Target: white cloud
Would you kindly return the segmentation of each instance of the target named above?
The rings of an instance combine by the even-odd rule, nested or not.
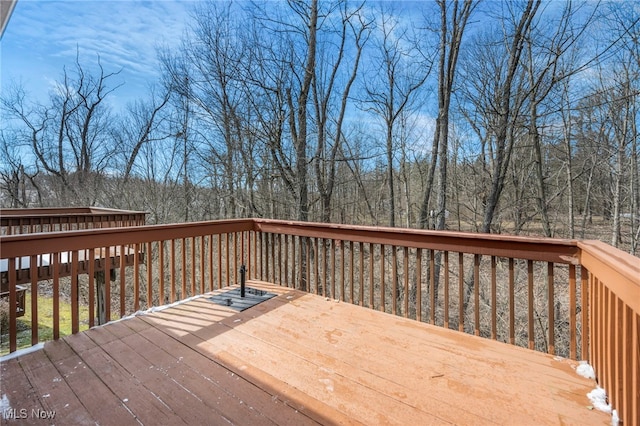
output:
[[[12,80],[24,80],[31,88],[30,92],[45,92],[51,87],[49,81],[59,79],[64,66],[72,68],[79,50],[81,64],[91,70],[95,70],[98,54],[106,73],[122,70],[117,84],[124,81],[127,94],[119,94],[124,98],[144,92],[149,83],[158,77],[156,50],[159,45],[174,46],[178,44],[189,19],[189,13],[195,1],[137,1],[127,0],[95,1],[37,1],[21,0],[17,5],[3,38],[2,47],[2,86]]]

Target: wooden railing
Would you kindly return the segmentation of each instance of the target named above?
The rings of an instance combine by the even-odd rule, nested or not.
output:
[[[56,273],[60,265],[54,264],[52,280],[41,284],[35,277],[30,284],[32,324],[37,324],[37,294],[45,288],[52,292],[54,338],[60,335],[56,313],[59,309],[61,287],[66,286],[72,308],[72,332],[95,325],[96,297],[92,278],[99,269],[113,271],[114,284],[106,286],[107,320],[237,283],[239,266],[246,265],[250,279],[263,280],[401,316],[564,357],[589,360],[596,370],[598,383],[609,392],[610,401],[625,424],[638,424],[640,297],[640,268],[638,259],[598,242],[384,228],[248,219],[181,224],[86,230],[0,237],[1,258],[8,260],[11,271],[17,258],[50,254],[55,259],[63,252],[70,252],[72,273],[65,283]],[[129,267],[108,252],[103,263],[88,262],[85,275],[79,259],[113,247],[145,252],[145,262],[136,261]],[[16,317],[10,316],[10,351],[16,351]],[[78,307],[84,303],[90,307],[87,318],[80,318]],[[31,327],[31,344],[39,342],[37,327]],[[15,288],[16,274],[10,274],[10,288]],[[30,276],[37,277],[36,265]]]
[[[0,209],[0,235],[8,235],[30,233],[48,232],[113,227],[144,226],[147,212],[122,210],[92,207],[77,207],[75,208],[41,208],[19,209]]]
[[[26,234],[99,228],[141,226],[145,224],[147,212],[91,207],[74,207],[72,208],[40,208],[18,209],[0,209],[0,235]],[[15,267],[17,271],[16,284],[23,284],[31,281],[30,258],[17,258]],[[36,259],[38,278],[43,280],[52,278],[51,257],[38,255]],[[7,264],[5,260],[0,265],[0,300],[7,298],[9,293],[8,284]],[[26,287],[18,286],[16,310],[19,317],[25,314],[25,295]],[[71,271],[68,253],[63,252],[59,259],[61,266],[58,272],[59,276],[69,276]],[[134,256],[140,254],[129,251],[123,254],[126,266],[132,265]],[[87,273],[86,266],[86,254],[80,261],[80,273]]]
[[[590,316],[589,331],[590,354],[588,358],[595,369],[600,386],[607,390],[612,407],[622,414],[620,418],[623,425],[640,425],[640,260],[599,241],[584,241],[578,243],[581,253],[581,263],[589,270],[588,285],[590,290],[588,303]]]

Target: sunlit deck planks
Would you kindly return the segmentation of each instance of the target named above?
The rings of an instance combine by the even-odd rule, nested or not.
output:
[[[575,363],[532,351],[431,326],[280,287],[268,287],[281,295],[239,314],[202,298],[162,311],[114,323],[46,344],[43,350],[1,363],[3,408],[56,410],[56,424],[94,423],[105,424],[315,424],[577,424],[610,424],[609,415],[588,409],[587,393],[596,385],[578,376],[571,366]],[[38,424],[40,419],[21,419]]]

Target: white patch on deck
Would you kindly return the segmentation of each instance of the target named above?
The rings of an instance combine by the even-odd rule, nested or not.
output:
[[[577,366],[576,371],[577,374],[588,379],[595,379],[595,373],[593,367],[589,365],[587,361],[580,361],[580,364]]]
[[[0,362],[4,362],[14,358],[34,352],[40,350],[44,347],[44,342],[42,342],[28,348],[18,350],[14,352],[4,356],[0,357]]]
[[[611,422],[612,426],[618,426],[619,424],[619,417],[617,411],[618,410],[612,410],[612,417]]]
[[[333,380],[329,379],[319,379],[319,383],[320,381],[324,386],[325,384],[325,388],[328,392],[332,392],[334,391]]]
[[[587,396],[591,402],[593,407],[597,409],[606,413],[611,413],[612,409],[611,405],[607,403],[607,396],[606,391],[602,388],[598,386],[593,390],[587,394]]]
[[[607,403],[607,392],[602,388],[596,385],[596,388],[587,394],[593,408],[611,414],[611,426],[619,426],[619,417],[617,411],[612,409],[611,404]],[[593,367],[588,362],[583,360],[579,364],[576,369],[577,374],[588,379],[595,380],[596,376]]]

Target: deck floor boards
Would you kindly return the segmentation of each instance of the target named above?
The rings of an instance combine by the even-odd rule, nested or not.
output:
[[[575,362],[480,338],[265,283],[250,283],[279,295],[240,313],[216,304],[203,297],[167,309],[118,321],[43,345],[44,349],[0,362],[3,414],[35,409],[56,411],[55,424],[171,424],[249,424],[253,425],[376,424],[549,425],[592,425],[611,424],[609,415],[590,409],[586,395],[596,384],[575,374]],[[36,418],[14,419],[5,417],[2,423],[45,424]]]

